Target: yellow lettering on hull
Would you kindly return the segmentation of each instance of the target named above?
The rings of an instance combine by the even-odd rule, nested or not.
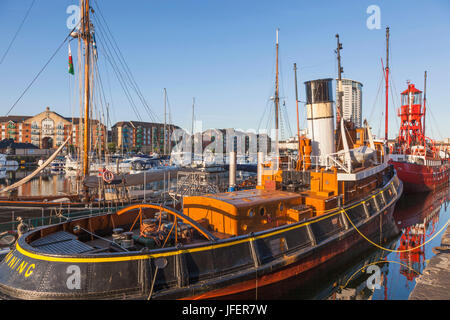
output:
[[[31,264],[27,262],[21,258],[15,256],[12,251],[8,253],[1,263],[6,265],[13,271],[17,272],[17,273],[22,275],[26,278],[30,277],[34,272],[36,268],[36,264]]]

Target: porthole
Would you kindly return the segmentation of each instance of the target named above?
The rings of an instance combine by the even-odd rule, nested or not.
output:
[[[264,216],[266,212],[266,209],[263,207],[262,206],[259,210],[259,212],[260,216]]]
[[[284,207],[283,203],[280,203],[279,206],[279,210],[281,213],[282,211],[283,213]]]
[[[254,218],[255,212],[254,208],[250,209],[248,211],[248,216],[252,218],[253,216]]]

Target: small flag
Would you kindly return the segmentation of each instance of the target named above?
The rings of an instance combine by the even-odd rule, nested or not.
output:
[[[71,51],[70,47],[70,43],[69,45],[69,61],[68,72],[73,75],[74,75],[74,69],[73,64]]]

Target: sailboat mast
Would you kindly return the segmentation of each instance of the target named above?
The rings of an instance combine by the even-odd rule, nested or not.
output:
[[[89,0],[82,0],[81,7],[82,31],[81,35],[83,39],[85,50],[84,77],[84,141],[83,148],[84,146],[83,165],[83,176],[86,177],[89,175],[89,154],[90,144],[89,135],[90,123],[89,119],[90,111],[90,47],[91,37],[90,33],[89,4]],[[87,194],[87,187],[85,191]]]
[[[296,104],[297,122],[297,127],[298,145],[298,153],[300,156],[300,149],[301,151],[300,142],[300,136],[299,117],[299,113],[298,100],[298,96],[297,77],[297,68],[296,63],[294,63],[294,67],[295,83],[295,90]]]
[[[192,108],[192,116],[191,133],[191,145],[192,149],[191,158],[193,162],[195,149],[194,138],[194,111],[195,101],[195,97],[193,97]]]
[[[275,95],[274,99],[275,105],[275,120],[276,140],[277,145],[278,144],[278,140],[279,120],[279,78],[278,73],[279,75],[278,68],[278,55],[279,49],[278,36],[279,30],[277,27],[276,34],[276,78]]]
[[[191,130],[191,134],[193,137],[194,131],[194,111],[195,101],[195,97],[193,97],[192,110],[192,117]]]
[[[386,58],[385,79],[386,83],[385,85],[386,95],[385,100],[386,98],[385,115],[385,140],[387,144],[388,138],[388,100],[389,80],[389,27],[386,27]]]
[[[166,139],[167,135],[166,130],[166,98],[167,93],[166,92],[166,88],[164,88],[164,155],[168,154],[167,153],[166,147],[167,143]]]

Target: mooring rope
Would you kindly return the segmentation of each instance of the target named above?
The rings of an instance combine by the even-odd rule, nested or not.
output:
[[[422,244],[418,246],[411,248],[403,250],[395,250],[386,248],[379,245],[375,243],[366,237],[355,225],[351,220],[344,208],[340,211],[343,212],[346,216],[348,220],[356,231],[366,240],[373,245],[378,248],[386,251],[399,253],[413,251],[425,245],[431,241],[437,236],[446,228],[450,221],[450,219],[446,222],[442,228],[433,236]]]

